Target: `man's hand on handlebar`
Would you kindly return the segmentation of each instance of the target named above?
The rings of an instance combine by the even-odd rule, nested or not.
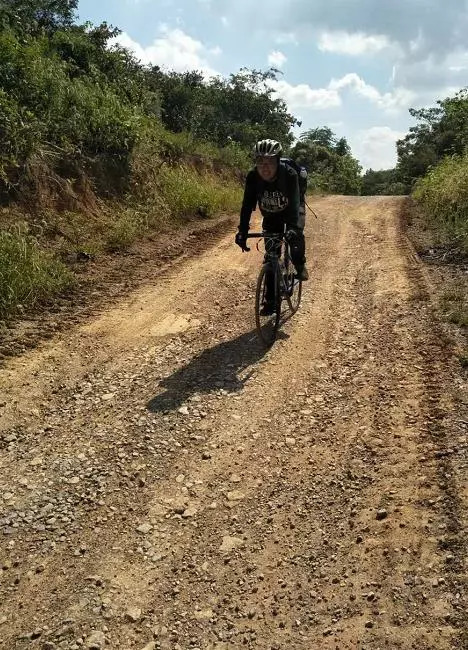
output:
[[[246,244],[247,240],[247,233],[241,232],[240,231],[236,234],[235,238],[235,242],[242,250],[242,252],[249,252],[251,248],[248,248]]]

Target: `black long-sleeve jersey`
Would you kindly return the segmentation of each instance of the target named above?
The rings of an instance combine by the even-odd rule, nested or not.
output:
[[[297,171],[281,162],[278,167],[278,172],[275,179],[271,182],[263,181],[254,167],[247,175],[240,217],[239,231],[248,232],[251,215],[257,204],[263,217],[267,220],[270,225],[277,221],[278,225],[285,224],[289,227],[296,227],[298,223],[300,199]]]

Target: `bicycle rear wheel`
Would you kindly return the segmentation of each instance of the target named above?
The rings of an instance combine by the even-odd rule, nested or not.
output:
[[[264,264],[260,271],[257,282],[255,306],[255,314],[258,337],[268,348],[272,345],[276,339],[280,321],[281,313],[281,300],[279,288],[279,281],[277,268],[273,271],[270,265]],[[262,315],[261,312],[266,301],[267,277],[270,273],[274,273],[274,307],[275,311],[269,315]]]

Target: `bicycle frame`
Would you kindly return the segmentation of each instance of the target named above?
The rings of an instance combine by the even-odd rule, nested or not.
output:
[[[261,233],[249,233],[246,238],[251,238],[264,239],[267,243],[265,249],[265,259],[264,264],[269,264],[273,274],[277,274],[280,282],[280,288],[279,286],[281,300],[285,299],[289,300],[294,288],[294,284],[299,281],[295,280],[293,284],[289,289],[286,279],[290,273],[291,259],[290,247],[289,243],[285,238],[283,233],[276,233],[272,234],[263,232]],[[266,247],[269,246],[270,250]]]
[[[290,246],[283,233],[273,233],[263,232],[261,233],[251,233],[246,237],[251,238],[264,239],[266,243],[264,263],[260,270],[257,282],[255,305],[255,316],[259,338],[268,346],[272,345],[276,339],[278,329],[283,318],[282,302],[286,300],[293,315],[299,307],[302,289],[302,282],[296,278],[295,271],[291,262]],[[268,277],[271,273],[274,284],[274,297],[275,307],[273,311],[262,314],[262,307],[265,303]],[[262,315],[270,319],[266,322],[262,321]]]

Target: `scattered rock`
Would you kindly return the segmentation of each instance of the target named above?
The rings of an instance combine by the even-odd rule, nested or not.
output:
[[[208,620],[213,617],[213,610],[211,609],[207,609],[203,610],[195,611],[195,618],[198,620]]]
[[[104,633],[100,631],[96,631],[91,634],[85,641],[84,647],[88,650],[102,650],[105,646],[105,642],[106,642]]]
[[[293,437],[286,437],[285,441],[288,446],[294,446],[296,443],[296,439]]]
[[[148,523],[143,523],[137,527],[137,531],[143,534],[148,534],[152,529],[152,525]]]
[[[228,536],[224,536],[220,550],[224,552],[228,552],[240,547],[244,545],[244,541],[240,538]]]
[[[187,416],[190,414],[187,406],[183,406],[178,409],[178,411],[179,413],[185,416]]]
[[[383,509],[379,509],[376,514],[376,519],[380,521],[381,520],[383,520],[387,518],[388,514],[387,510],[382,508]]]
[[[134,623],[138,622],[141,618],[142,613],[141,609],[136,607],[132,607],[127,611],[125,615],[125,619],[130,622]]]
[[[242,492],[238,490],[233,490],[235,491],[228,492],[227,495],[227,499],[230,501],[239,501],[245,499],[245,494]]]

